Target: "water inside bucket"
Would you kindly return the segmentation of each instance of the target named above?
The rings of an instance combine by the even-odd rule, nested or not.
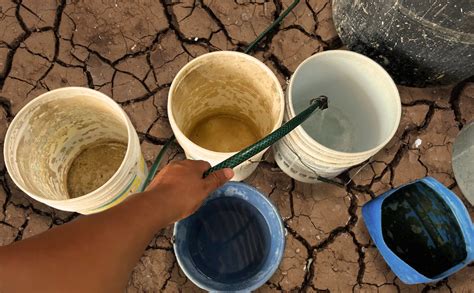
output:
[[[228,113],[223,114],[217,113],[219,114],[210,115],[198,120],[190,129],[188,136],[191,141],[204,148],[218,152],[236,152],[258,141],[262,136],[260,129],[250,118],[243,115],[232,114]]]
[[[127,145],[120,142],[109,141],[94,144],[85,148],[82,152],[79,153],[73,161],[69,169],[67,177],[67,188],[69,197],[72,198],[80,197],[93,191],[105,184],[114,174],[120,166],[125,156]]]
[[[258,210],[243,199],[227,197],[220,197],[210,201],[189,219],[190,223],[187,237],[190,244],[189,248],[191,257],[195,267],[212,280],[228,284],[240,282],[254,276],[263,266],[269,254],[271,237],[268,226],[263,216]]]
[[[332,150],[353,153],[370,151],[378,147],[391,136],[398,123],[400,104],[398,94],[389,77],[384,75],[381,68],[360,56],[345,52],[316,55],[302,64],[295,73],[290,84],[289,101],[293,107],[295,115],[306,109],[311,97],[322,95],[328,96],[328,108],[323,115],[314,115],[304,122],[302,126],[308,135],[317,142]]]
[[[354,126],[342,111],[333,106],[334,107],[329,107],[325,110],[317,113],[309,118],[307,122],[303,124],[304,129],[314,138],[324,145],[333,147],[339,151],[345,152],[349,152],[352,150],[355,140],[354,136],[355,132]]]
[[[401,259],[407,263],[417,271],[427,277],[434,278],[465,260],[467,256],[466,244],[459,222],[452,210],[435,189],[422,182],[418,182],[401,188],[384,200],[381,207],[383,238],[389,248]]]
[[[363,93],[356,93],[348,96],[348,91],[344,93],[334,90],[327,90],[329,99],[327,109],[308,118],[302,125],[306,132],[315,140],[325,146],[334,150],[344,152],[357,152],[369,150],[375,146],[380,142],[381,135],[381,131],[374,106],[366,101]],[[308,100],[300,96],[294,104],[296,113],[299,113],[307,107]]]

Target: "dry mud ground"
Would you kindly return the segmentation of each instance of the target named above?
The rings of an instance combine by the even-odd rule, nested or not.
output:
[[[96,89],[114,98],[128,113],[139,133],[145,158],[149,164],[171,133],[166,114],[166,96],[174,75],[191,59],[206,52],[218,50],[241,50],[289,4],[290,0],[178,1],[160,0],[112,1],[0,0],[0,145],[3,150],[3,140],[8,123],[28,101],[46,91],[65,86],[83,86]],[[454,139],[461,128],[474,117],[474,84],[471,79],[449,87],[419,89],[400,87],[403,106],[402,121],[395,138],[374,157],[373,161],[356,174],[357,167],[339,177],[340,184],[307,185],[297,182],[284,175],[276,166],[270,154],[247,181],[266,193],[277,205],[284,219],[288,235],[284,258],[277,272],[259,291],[403,292],[435,291],[474,292],[474,265],[437,284],[410,286],[403,285],[389,269],[369,238],[361,218],[361,206],[373,197],[393,187],[427,175],[434,176],[460,196],[451,168],[450,155]],[[342,47],[331,20],[331,7],[328,0],[306,0],[301,2],[276,31],[263,41],[254,54],[275,72],[285,88],[287,80],[300,62],[318,51],[336,49]],[[76,215],[52,209],[26,197],[13,183],[6,172],[2,154],[0,161],[0,246],[26,238],[74,219]],[[184,292],[199,291],[181,272],[176,262],[170,242],[171,228],[160,232],[150,244],[131,276],[128,287],[128,292]],[[182,152],[176,145],[168,156],[167,161],[183,159]],[[415,148],[414,141],[419,138],[423,143]]]

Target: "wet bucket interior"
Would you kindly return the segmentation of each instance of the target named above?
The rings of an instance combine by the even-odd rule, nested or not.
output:
[[[105,176],[109,178],[100,178],[103,184],[114,174],[123,162],[128,143],[127,125],[123,117],[104,100],[85,95],[65,96],[59,95],[31,103],[20,112],[22,120],[15,123],[11,128],[10,145],[12,149],[8,152],[13,155],[16,164],[11,164],[16,179],[27,192],[46,199],[63,200],[70,198],[68,190],[68,180],[76,183],[96,177]],[[90,157],[91,149],[100,149],[102,146],[105,151],[105,157],[94,157],[92,153],[92,166],[79,161],[75,176],[81,176],[81,171],[84,178],[68,178],[68,174],[75,159],[88,152]],[[120,148],[114,158],[108,157],[114,148]],[[94,162],[100,165],[95,174],[85,171],[94,171]],[[90,182],[86,182],[82,190],[91,189]],[[107,166],[113,169],[104,172],[103,168]],[[114,159],[114,162],[106,162]],[[96,185],[91,191],[96,189]]]
[[[199,58],[176,77],[174,91],[169,95],[173,97],[172,104],[172,111],[176,124],[182,133],[194,143],[205,149],[218,152],[235,152],[253,143],[272,131],[282,117],[282,101],[277,100],[281,91],[276,81],[268,77],[270,73],[250,57],[243,54],[234,53],[214,54],[216,53],[203,56]]]
[[[382,68],[366,58],[362,58],[354,54],[343,54],[340,52],[332,54],[323,53],[314,56],[319,57],[325,54],[324,58],[311,58],[302,63],[294,75],[290,87],[290,97],[294,111],[296,114],[307,108],[310,98],[322,95],[329,96],[329,108],[311,117],[302,125],[307,134],[320,144],[332,150],[340,152],[354,153],[368,151],[378,147],[391,137],[398,126],[399,112],[399,98],[394,96],[397,92],[394,84]]]
[[[271,276],[277,268],[281,260],[284,248],[284,235],[282,223],[276,210],[263,195],[253,188],[245,184],[232,182],[214,192],[198,211],[190,217],[177,223],[175,227],[175,250],[180,266],[189,278],[196,284],[202,288],[211,291],[228,291],[253,290],[264,284]]]

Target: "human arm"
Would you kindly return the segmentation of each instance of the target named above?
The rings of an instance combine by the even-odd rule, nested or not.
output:
[[[148,244],[159,230],[193,213],[209,193],[223,184],[234,175],[231,169],[218,170],[203,180],[202,175],[210,166],[207,162],[186,160],[169,164],[157,175],[145,192],[135,195],[113,208],[97,214],[85,216],[36,236],[0,248],[0,292],[116,292],[124,290],[131,272]]]

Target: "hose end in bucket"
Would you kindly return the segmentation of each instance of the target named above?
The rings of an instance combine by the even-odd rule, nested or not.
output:
[[[320,95],[320,96],[316,98],[312,98],[310,101],[310,105],[312,105],[316,103],[319,104],[319,108],[322,110],[324,110],[328,108],[328,97],[324,95]]]

